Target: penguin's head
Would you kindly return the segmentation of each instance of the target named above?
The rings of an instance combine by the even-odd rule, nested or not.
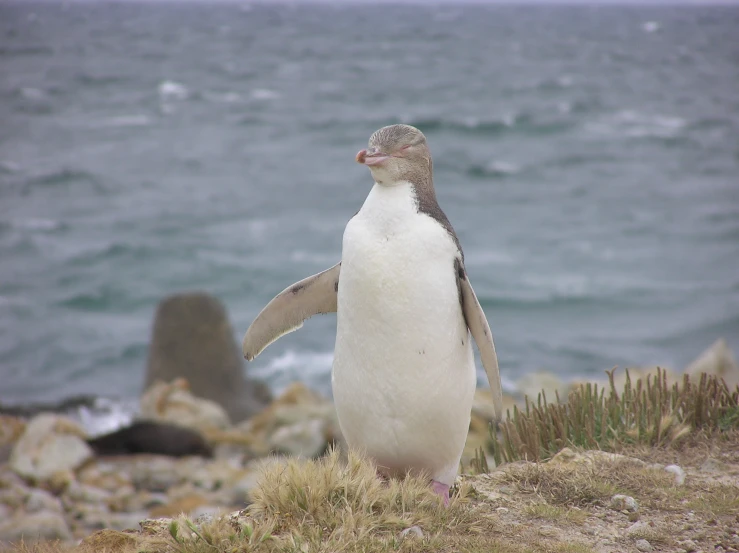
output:
[[[356,161],[369,167],[374,179],[377,184],[389,186],[405,181],[412,182],[430,182],[432,175],[432,162],[430,153],[425,137],[422,132],[413,126],[401,124],[396,124],[381,128],[372,134],[369,140],[368,148],[357,153]]]

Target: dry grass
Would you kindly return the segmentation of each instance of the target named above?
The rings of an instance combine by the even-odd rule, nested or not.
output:
[[[682,381],[669,385],[665,373],[659,370],[655,379],[650,374],[644,382],[641,378],[632,384],[627,372],[627,376],[623,391],[619,392],[614,383],[614,370],[607,373],[609,377],[608,390],[589,383],[570,393],[566,403],[561,403],[558,395],[556,403],[548,403],[545,395],[540,393],[535,404],[527,398],[525,410],[514,409],[501,424],[501,437],[493,439],[493,454],[497,465],[522,459],[537,461],[549,459],[564,447],[575,447],[613,451],[624,445],[644,444],[652,447],[677,444],[695,430],[729,430],[739,425],[739,387],[731,391],[724,381],[718,377],[703,373],[696,384],[686,373]]]
[[[591,464],[564,464],[556,463],[534,464],[512,464],[506,467],[498,477],[501,481],[515,485],[519,491],[529,494],[535,494],[553,506],[566,506],[585,507],[595,505],[606,506],[613,495],[621,493],[633,496],[643,502],[647,501],[656,504],[670,497],[671,491],[677,489],[674,484],[674,476],[664,471],[651,468],[647,466],[631,462],[616,461],[612,463],[598,462]]]
[[[557,505],[553,505],[546,503],[537,503],[526,506],[522,511],[530,518],[559,523],[567,522],[575,524],[583,524],[590,515],[587,511],[577,508],[568,508]]]

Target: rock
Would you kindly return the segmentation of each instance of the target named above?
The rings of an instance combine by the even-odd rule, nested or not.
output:
[[[647,540],[643,539],[640,539],[635,542],[635,546],[638,550],[642,552],[646,552],[653,551],[653,547],[652,546]]]
[[[251,449],[257,456],[263,456],[276,450],[293,453],[302,452],[304,456],[310,456],[323,451],[330,443],[343,442],[333,404],[309,389],[305,385],[296,382],[290,385],[281,396],[261,412],[237,427],[248,437]]]
[[[41,414],[30,421],[22,435],[15,445],[10,460],[10,467],[18,474],[29,480],[36,482],[48,481],[55,473],[73,470],[79,467],[92,456],[93,452],[83,439],[85,435],[81,427],[69,419],[60,416],[48,414]]]
[[[138,456],[133,462],[130,467],[130,473],[132,482],[135,488],[156,492],[162,492],[181,482],[182,478],[176,469],[176,462],[172,459],[168,457],[158,456]]]
[[[39,489],[32,489],[26,498],[25,503],[25,508],[27,512],[32,513],[44,511],[63,513],[63,508],[62,503],[58,498],[43,490]]]
[[[327,446],[324,431],[325,422],[319,419],[313,419],[299,422],[287,426],[282,426],[271,436],[269,442],[272,449],[278,452],[285,453],[293,456],[307,458],[315,458],[324,452]]]
[[[26,426],[26,421],[19,417],[0,414],[0,446],[13,445],[20,437],[24,431]]]
[[[621,494],[617,494],[612,497],[610,503],[610,507],[615,510],[620,511],[638,512],[638,503],[633,497]]]
[[[195,455],[206,457],[212,457],[213,451],[199,432],[182,426],[154,421],[137,421],[129,426],[108,434],[87,441],[97,455],[122,455],[147,453],[165,455],[176,457]]]
[[[413,537],[422,539],[424,536],[422,529],[418,526],[415,525],[403,530],[400,534],[401,539],[409,537]]]
[[[191,393],[188,382],[183,379],[176,379],[170,383],[156,382],[143,394],[140,400],[140,417],[144,419],[175,424],[201,432],[216,429],[225,429],[231,425],[228,415],[220,405],[212,401],[196,397]]]
[[[44,539],[51,540],[57,539],[62,540],[72,540],[72,535],[61,513],[46,511],[40,511],[35,513],[16,513],[13,518],[0,523],[0,541],[11,541]]]
[[[77,476],[79,482],[97,488],[110,492],[117,492],[121,489],[132,485],[132,481],[129,471],[130,463],[123,464],[109,460],[103,460],[97,459],[83,467],[78,471]]]
[[[626,529],[626,534],[629,536],[633,536],[641,534],[644,535],[645,532],[652,532],[651,527],[649,523],[643,521],[639,521],[634,523]]]
[[[696,551],[697,551],[697,544],[693,540],[687,539],[689,540],[680,541],[679,543],[684,549],[687,553],[692,553]]]
[[[526,374],[517,380],[516,387],[522,396],[528,396],[529,400],[536,404],[538,396],[543,391],[546,396],[547,403],[554,403],[557,401],[556,396],[557,392],[561,400],[566,402],[568,386],[559,378],[554,374],[544,371],[539,371],[532,373]]]
[[[684,484],[686,477],[686,473],[680,466],[672,464],[674,465],[669,465],[664,468],[665,471],[675,475],[675,481],[676,485],[681,486]]]
[[[724,339],[718,339],[685,369],[685,373],[689,374],[694,379],[699,378],[701,373],[705,373],[718,376],[724,379],[729,387],[732,389],[739,384],[739,366],[731,350]]]
[[[233,332],[224,307],[219,300],[208,294],[195,292],[175,295],[164,299],[158,306],[154,321],[144,389],[148,388],[158,381],[170,382],[178,378],[185,378],[190,384],[196,396],[213,401],[223,407],[233,421],[238,422],[250,417],[265,407],[271,401],[271,394],[264,383],[244,378],[242,351],[234,340]]]
[[[117,553],[132,550],[136,547],[137,541],[136,537],[130,534],[108,529],[104,529],[94,533],[83,539],[79,545],[79,550],[84,553],[95,553],[100,552]]]
[[[65,489],[64,496],[74,503],[104,503],[111,497],[111,492],[85,484],[74,481]]]

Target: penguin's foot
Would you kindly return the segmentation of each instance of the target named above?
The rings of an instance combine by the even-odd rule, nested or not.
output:
[[[437,481],[433,479],[431,487],[433,491],[440,496],[443,501],[445,507],[448,507],[450,500],[449,494],[450,486]]]

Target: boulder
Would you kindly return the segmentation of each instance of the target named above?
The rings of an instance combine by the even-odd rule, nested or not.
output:
[[[261,412],[238,426],[239,431],[243,432],[253,452],[260,456],[272,452],[279,452],[308,457],[315,457],[324,451],[329,444],[334,443],[343,444],[343,438],[340,431],[334,405],[298,381],[288,387],[281,396]]]
[[[79,467],[94,454],[84,440],[85,432],[76,422],[61,416],[49,414],[41,414],[31,420],[15,445],[11,454],[10,463],[11,469],[21,476],[33,482],[51,481],[60,474],[65,474]]]
[[[685,369],[685,373],[691,375],[691,378],[699,378],[701,373],[705,373],[718,376],[724,379],[729,387],[733,388],[739,384],[739,366],[733,353],[724,339],[719,339],[702,353]]]
[[[63,517],[60,513],[49,511],[41,511],[33,513],[17,512],[11,519],[0,522],[0,541],[7,541],[11,542],[23,540],[28,541],[41,539],[52,540],[56,539],[63,540],[69,540],[73,537]]]
[[[224,429],[230,427],[230,421],[226,412],[219,404],[209,400],[196,397],[190,392],[189,383],[183,379],[176,379],[170,383],[158,382],[151,386],[142,396],[140,400],[140,417],[144,419],[175,424],[202,432],[207,432],[214,429]]]
[[[237,344],[224,307],[219,300],[205,293],[194,292],[175,295],[164,299],[158,306],[154,321],[144,388],[147,389],[158,381],[170,382],[178,378],[186,378],[196,396],[216,402],[224,408],[231,419],[236,422],[246,419],[265,407],[271,399],[268,388],[262,382],[245,379],[241,349]]]

